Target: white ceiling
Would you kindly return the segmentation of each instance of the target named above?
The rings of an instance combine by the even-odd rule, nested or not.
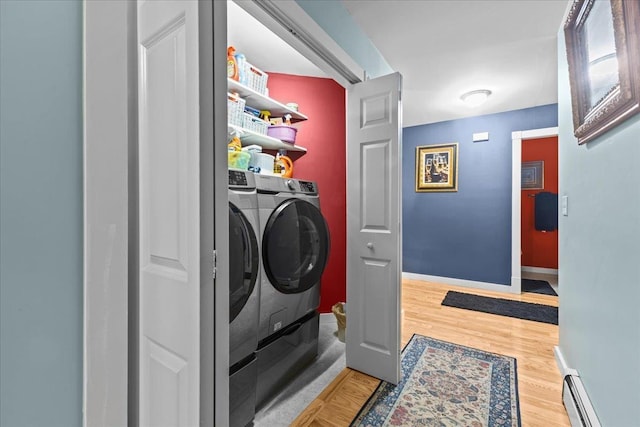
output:
[[[403,127],[550,104],[557,102],[557,34],[569,0],[342,0],[343,5],[376,46],[392,68],[403,74]],[[247,56],[248,61],[266,71],[322,77],[326,75],[233,2],[228,3],[228,44],[233,44]],[[481,107],[469,108],[460,101],[460,94],[475,89],[490,89],[493,95]]]
[[[228,44],[234,46],[238,52],[242,52],[250,63],[260,69],[267,72],[274,72],[305,76],[320,77],[327,77],[327,75],[317,67],[234,2],[229,0],[227,4],[228,28],[227,32]]]

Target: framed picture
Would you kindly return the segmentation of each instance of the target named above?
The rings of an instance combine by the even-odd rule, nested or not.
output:
[[[435,145],[421,146],[416,148],[416,192],[453,192],[457,191],[458,170],[458,143],[451,143]]]
[[[640,0],[574,0],[564,25],[565,40],[569,71],[574,129],[579,144],[585,143],[595,138],[640,112]]]
[[[530,162],[523,162],[521,172],[521,188],[527,190],[544,189],[544,161],[532,161]]]

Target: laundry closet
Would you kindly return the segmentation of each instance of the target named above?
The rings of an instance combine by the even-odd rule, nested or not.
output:
[[[230,281],[229,359],[230,421],[232,426],[243,426],[252,422],[255,412],[314,360],[318,352],[319,312],[329,312],[332,304],[345,299],[346,150],[345,90],[263,26],[235,3],[228,2],[227,102],[228,128]]]

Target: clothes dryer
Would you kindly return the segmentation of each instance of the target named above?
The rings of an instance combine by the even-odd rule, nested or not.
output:
[[[256,174],[255,177],[258,196],[259,216],[262,254],[261,275],[260,315],[258,339],[261,341],[317,309],[319,305],[320,291],[320,279],[328,260],[330,240],[327,224],[320,210],[320,202],[316,182]]]
[[[325,220],[320,211],[320,203],[316,182],[291,179],[284,179],[276,176],[256,175],[262,255],[259,336],[257,355],[258,367],[258,378],[256,392],[256,407],[260,408],[302,369],[316,357],[318,349],[318,330],[319,316],[317,310],[320,300],[320,279],[327,262],[329,251],[329,231]]]
[[[260,278],[259,218],[255,182],[253,173],[246,171],[229,169],[229,176],[229,304],[230,400],[230,426],[245,426],[251,422],[255,414],[257,375],[257,361],[255,353],[258,341]]]

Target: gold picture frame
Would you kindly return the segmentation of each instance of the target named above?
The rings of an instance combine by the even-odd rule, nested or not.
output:
[[[572,104],[574,132],[579,144],[583,144],[599,136],[640,112],[640,0],[574,0],[564,25]]]
[[[456,192],[458,189],[458,143],[447,143],[434,145],[420,146],[416,147],[416,192]]]

